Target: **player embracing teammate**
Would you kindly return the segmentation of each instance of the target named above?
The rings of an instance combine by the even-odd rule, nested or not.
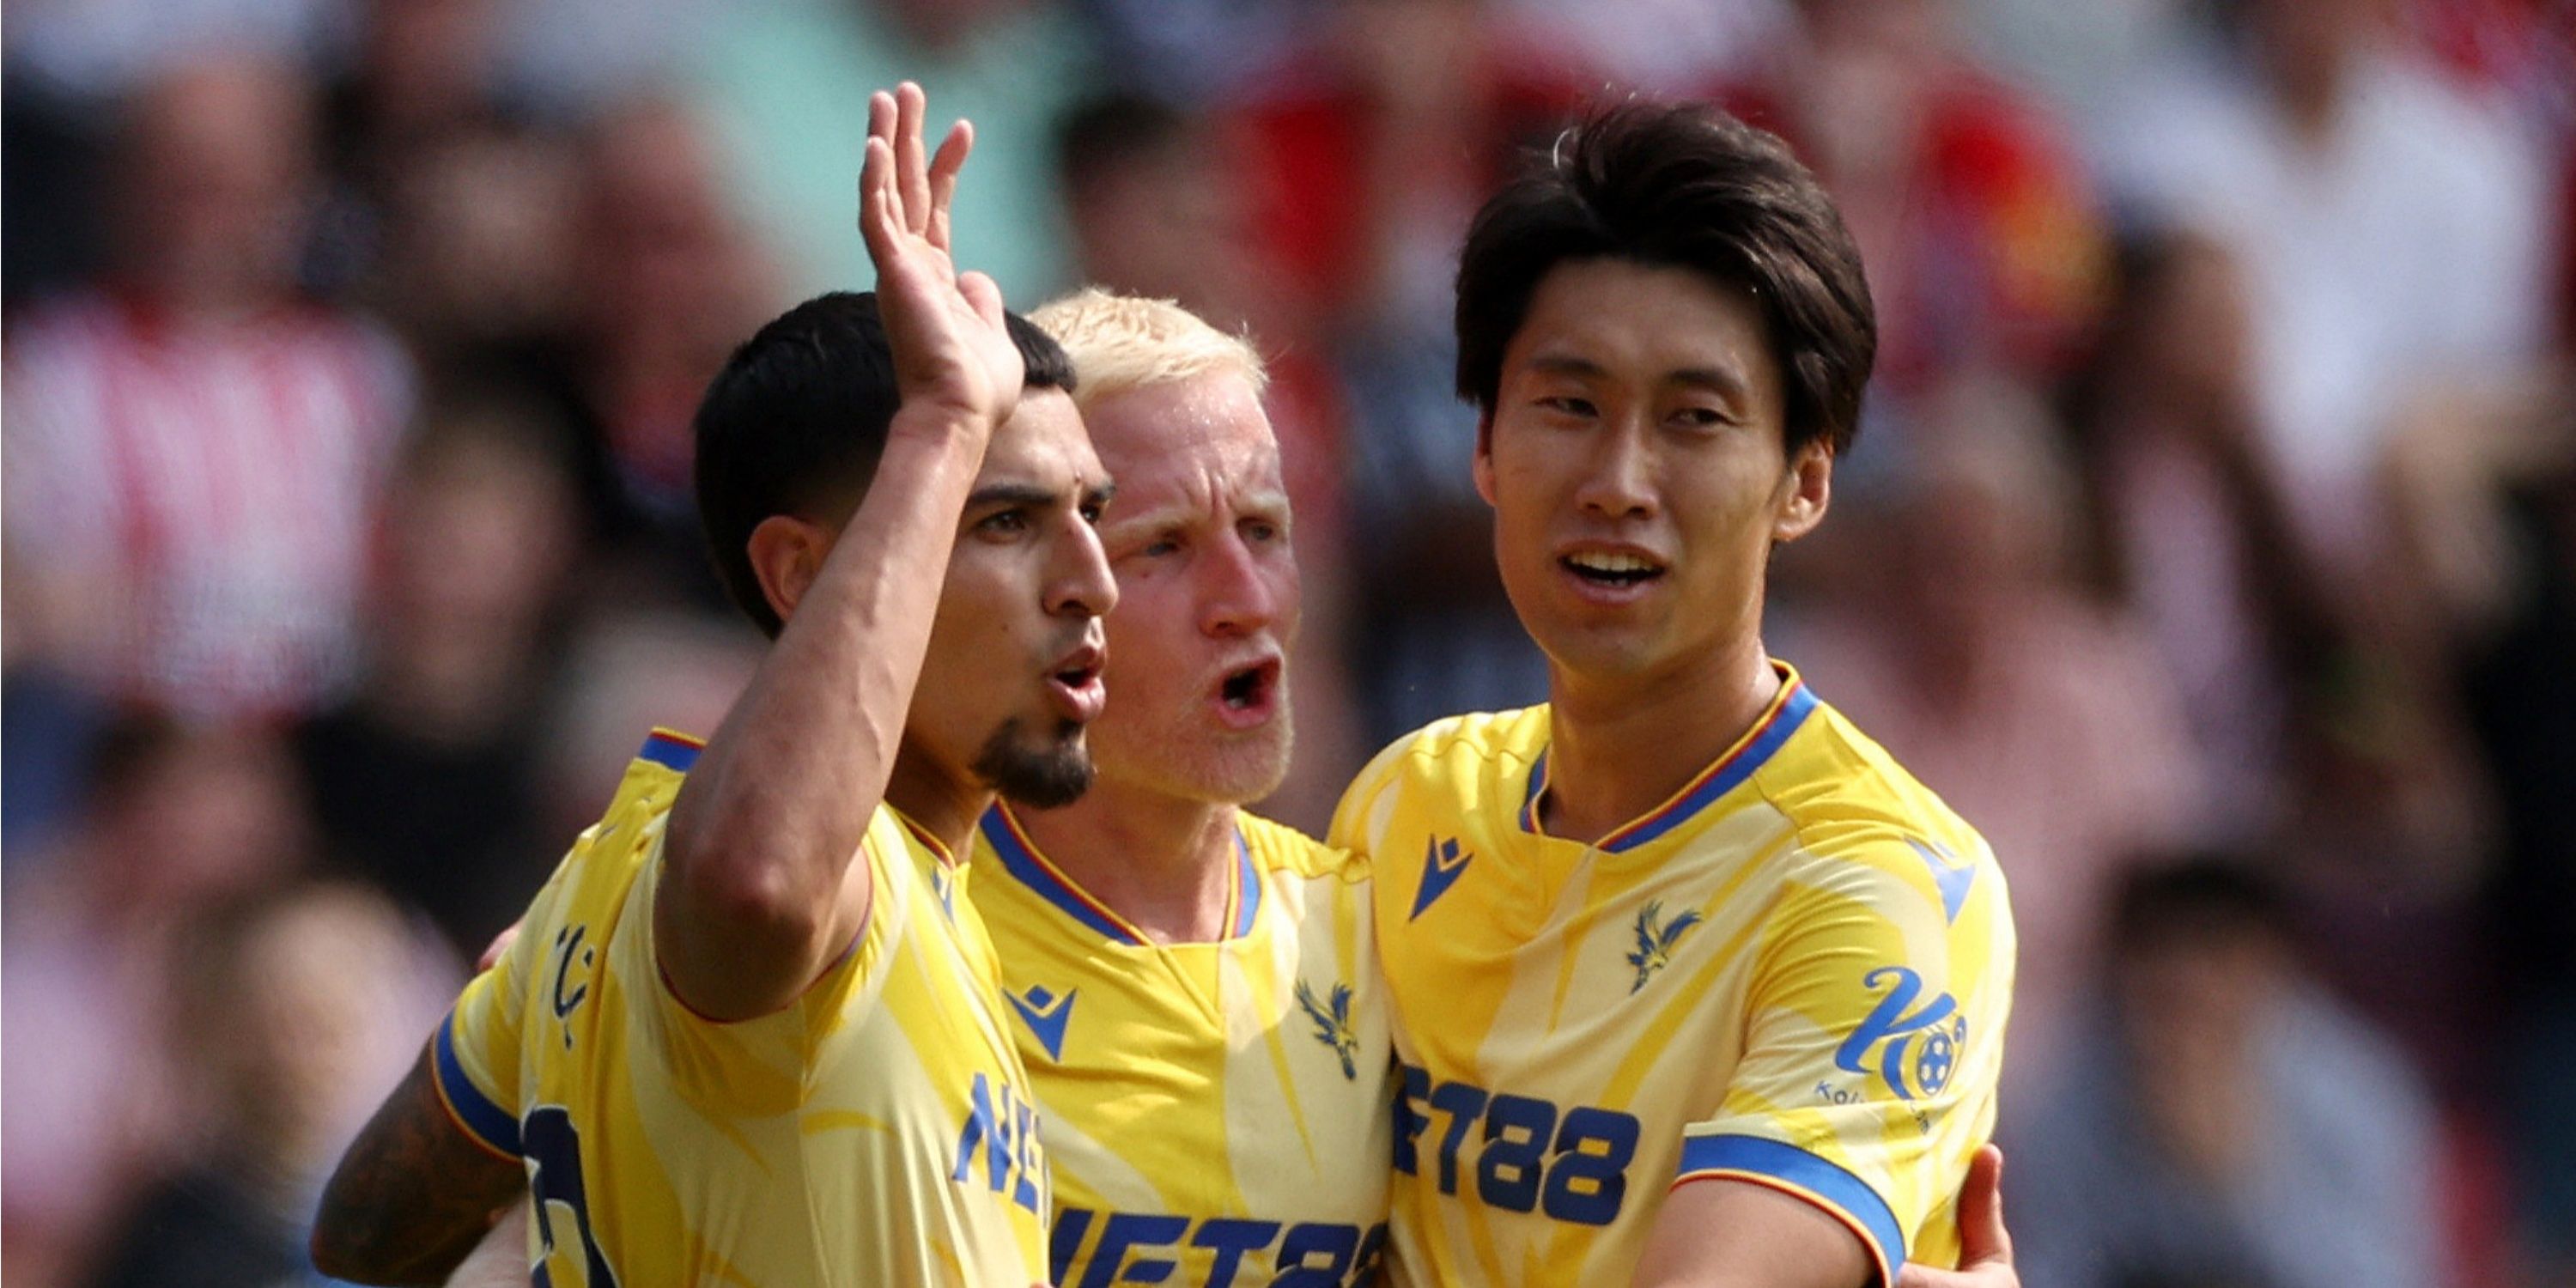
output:
[[[325,1269],[384,1282],[436,1282],[525,1183],[540,1283],[1885,1283],[1902,1260],[1948,1265],[1960,1252],[1952,1202],[1991,1123],[2012,949],[2000,874],[1973,832],[1764,652],[1758,637],[1765,561],[1821,519],[1868,373],[1874,332],[1858,256],[1816,183],[1770,138],[1706,109],[1630,104],[1589,118],[1480,214],[1460,270],[1461,391],[1480,411],[1473,469],[1495,515],[1506,589],[1551,662],[1551,703],[1525,712],[1459,717],[1401,741],[1345,797],[1330,848],[1240,814],[1285,764],[1285,639],[1295,631],[1275,445],[1259,417],[1257,360],[1148,303],[1089,296],[1038,312],[1075,353],[1005,319],[989,285],[947,261],[946,216],[966,138],[923,156],[917,90],[882,100],[862,185],[862,225],[880,269],[880,309],[816,300],[763,330],[712,390],[701,419],[701,506],[740,599],[778,635],[759,677],[702,755],[669,738],[649,745],[499,961],[349,1155],[316,1232]],[[1906,1266],[1924,1284],[2014,1282],[1995,1248],[1961,1276]],[[2001,1236],[1983,1159],[1968,1233]],[[1111,692],[1100,723],[1093,630],[1108,617]],[[1103,458],[1136,489],[1100,512]],[[1100,440],[1097,459],[1061,390],[1072,389]],[[1101,789],[1053,814],[1087,782],[1098,742]]]

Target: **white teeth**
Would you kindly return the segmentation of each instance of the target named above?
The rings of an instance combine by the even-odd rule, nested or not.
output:
[[[1568,562],[1587,571],[1610,573],[1649,572],[1657,567],[1647,559],[1628,554],[1586,552],[1569,556]]]

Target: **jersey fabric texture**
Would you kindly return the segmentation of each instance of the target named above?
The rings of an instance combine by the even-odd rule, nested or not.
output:
[[[667,817],[698,744],[658,730],[629,768],[606,815],[582,835],[527,914],[520,937],[493,968],[470,982],[436,1039],[436,1083],[465,1130],[496,1151],[524,1159],[532,1190],[531,1257],[548,1285],[724,1284],[782,1288],[810,1285],[1026,1285],[1043,1279],[1047,1175],[1023,1068],[1003,1021],[991,948],[963,889],[968,871],[892,809],[880,806],[860,847],[874,884],[868,920],[848,951],[791,1006],[739,1023],[702,1019],[676,999],[655,964],[651,913]]]
[[[1365,864],[1282,825],[1240,814],[1225,940],[1160,946],[1083,889],[1034,844],[1006,806],[985,815],[975,848],[973,895],[998,949],[1020,1049],[1033,1081],[1056,1189],[1049,1281],[1072,1288],[1128,1283],[1316,1286],[1373,1282],[1386,1234],[1394,1081],[1389,1023],[1370,929],[1374,916]]]
[[[2004,881],[1981,838],[1781,665],[1781,690],[1749,732],[1660,807],[1589,844],[1547,836],[1542,825],[1551,716],[1548,707],[1441,720],[1384,751],[1344,797],[1331,839],[1373,857],[1380,949],[1394,1006],[1401,1073],[1391,1245],[1399,1283],[1566,1284],[1628,1283],[1665,1194],[1694,1179],[1733,1178],[1791,1193],[1825,1210],[1865,1243],[1884,1284],[1906,1258],[1946,1267],[1957,1260],[1955,1194],[1974,1149],[1990,1135],[2013,967],[2013,933]]]

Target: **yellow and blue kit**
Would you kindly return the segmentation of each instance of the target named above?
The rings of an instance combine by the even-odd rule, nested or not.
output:
[[[748,1021],[715,1022],[688,1011],[657,969],[651,915],[667,815],[699,745],[658,730],[631,764],[604,818],[583,834],[529,910],[515,945],[467,987],[435,1039],[436,1083],[461,1126],[492,1150],[524,1161],[531,1182],[531,1256],[549,1285],[1027,1285],[1043,1279],[1047,1173],[1024,1069],[1004,1021],[991,947],[963,889],[968,870],[892,809],[880,806],[860,847],[874,884],[867,922],[846,954],[787,1009]]]
[[[1070,1288],[1129,1283],[1334,1286],[1374,1281],[1386,1232],[1394,1079],[1385,996],[1374,961],[1372,905],[1365,864],[1278,824],[1240,814],[1226,940],[1159,946],[1080,886],[1033,844],[1006,806],[985,815],[975,851],[973,895],[998,949],[1021,1054],[1032,1078],[1056,1188],[1049,1281]]]
[[[1665,1194],[1681,1183],[1720,1176],[1772,1187],[1816,1204],[1864,1241],[1885,1284],[1907,1257],[1946,1267],[1957,1259],[1955,1195],[1972,1152],[1990,1133],[2012,979],[2014,936],[2004,881],[1981,837],[1781,665],[1782,689],[1751,730],[1661,806],[1589,844],[1548,836],[1541,825],[1551,721],[1548,707],[1441,720],[1384,751],[1345,795],[1331,838],[1373,859],[1380,951],[1394,1006],[1401,1079],[1390,1256],[1399,1283],[1626,1284]]]

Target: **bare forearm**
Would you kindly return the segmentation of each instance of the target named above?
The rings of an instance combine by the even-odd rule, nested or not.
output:
[[[688,1002],[718,1015],[756,1014],[781,1004],[807,983],[850,929],[836,917],[852,857],[885,790],[923,660],[957,526],[979,462],[982,436],[964,429],[910,429],[897,422],[866,498],[846,526],[765,661],[700,758],[672,816],[663,889],[669,894],[657,941]],[[713,906],[727,900],[727,892],[740,892],[772,909]]]
[[[361,1283],[390,1285],[439,1284],[464,1258],[491,1227],[493,1215],[524,1191],[524,1170],[470,1139],[448,1114],[433,1081],[427,1052],[349,1148],[326,1187],[315,1222],[311,1250],[316,1267],[329,1276]]]

